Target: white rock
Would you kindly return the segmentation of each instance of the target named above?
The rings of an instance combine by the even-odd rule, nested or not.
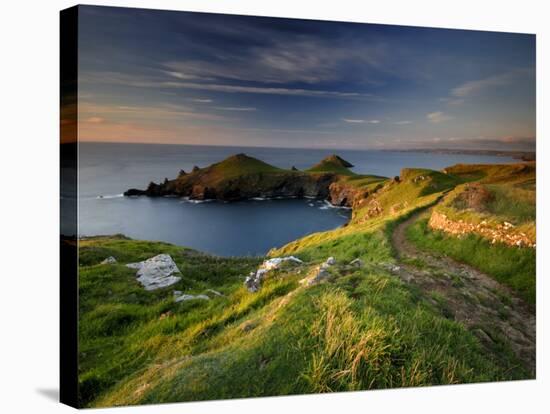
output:
[[[214,295],[219,296],[224,296],[223,294],[217,291],[212,289],[208,289],[207,292],[213,293]]]
[[[256,272],[251,272],[249,276],[245,280],[244,284],[250,292],[257,292],[260,287],[262,279],[264,278],[265,274],[272,270],[279,268],[284,262],[291,262],[297,264],[302,264],[303,262],[299,259],[293,256],[283,257],[273,258],[266,260],[262,263]]]
[[[336,262],[336,261],[334,257],[329,257],[325,262],[325,264],[331,266],[337,263]]]
[[[143,285],[146,290],[153,290],[173,285],[181,280],[181,276],[173,276],[177,273],[181,273],[169,254],[161,254],[141,262],[127,264],[126,266],[137,271],[136,276],[138,281]]]
[[[349,265],[357,267],[361,267],[365,264],[364,263],[361,259],[357,258],[353,260],[349,263]]]
[[[210,298],[206,295],[202,294],[198,295],[182,294],[184,295],[179,296],[174,299],[175,302],[179,302],[193,300],[210,300]]]
[[[261,266],[259,267],[268,270],[272,270],[277,268],[281,266],[282,263],[289,261],[299,264],[303,263],[301,260],[293,256],[290,256],[286,257],[282,257],[269,259],[263,262]]]
[[[112,256],[109,256],[100,263],[103,264],[116,264],[117,262],[116,258]]]

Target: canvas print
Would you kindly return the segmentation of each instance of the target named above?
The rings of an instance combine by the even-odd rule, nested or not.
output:
[[[62,129],[62,382],[66,401],[82,408],[535,379],[536,209],[535,35],[527,34],[90,6],[79,6],[62,12]]]

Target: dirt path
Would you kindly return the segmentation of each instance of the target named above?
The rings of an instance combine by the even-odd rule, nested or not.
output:
[[[444,256],[440,256],[419,250],[408,241],[405,234],[407,227],[424,215],[430,214],[428,210],[416,214],[398,225],[392,235],[392,243],[398,253],[398,265],[392,267],[391,271],[407,282],[419,286],[433,304],[440,307],[445,314],[462,323],[476,335],[484,346],[490,350],[496,350],[502,342],[506,342],[528,370],[534,375],[536,366],[536,321],[534,310],[520,299],[508,288],[502,285],[487,275],[470,266],[463,264]]]

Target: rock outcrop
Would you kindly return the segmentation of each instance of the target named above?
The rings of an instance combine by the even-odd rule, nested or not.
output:
[[[170,286],[180,281],[181,277],[174,274],[182,274],[169,254],[160,254],[151,258],[141,262],[127,264],[126,266],[137,271],[136,275],[137,279],[143,286],[147,290],[153,290]]]
[[[352,186],[345,182],[333,181],[329,186],[329,190],[328,201],[332,204],[336,206],[352,207],[356,201],[367,198],[369,194],[367,190]]]
[[[267,273],[273,270],[281,268],[285,264],[295,265],[299,265],[303,263],[301,260],[293,256],[289,256],[287,257],[280,257],[269,259],[263,262],[260,266],[255,272],[251,272],[249,276],[245,280],[244,284],[250,292],[256,292],[260,289],[261,283]]]

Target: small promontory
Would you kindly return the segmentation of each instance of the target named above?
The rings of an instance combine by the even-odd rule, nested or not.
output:
[[[159,184],[151,182],[145,190],[135,189],[128,189],[123,195],[130,196],[138,196],[142,195],[151,197],[168,196],[188,197],[197,200],[213,199],[227,201],[235,201],[256,198],[298,198],[307,197],[323,199],[333,199],[330,193],[331,184],[338,182],[342,177],[348,177],[355,174],[349,169],[354,166],[337,155],[330,155],[308,170],[302,171],[295,169],[281,169],[242,153],[229,157],[222,161],[203,168],[195,167],[191,172],[186,173],[182,170],[176,178]],[[348,204],[347,200],[341,200]]]

